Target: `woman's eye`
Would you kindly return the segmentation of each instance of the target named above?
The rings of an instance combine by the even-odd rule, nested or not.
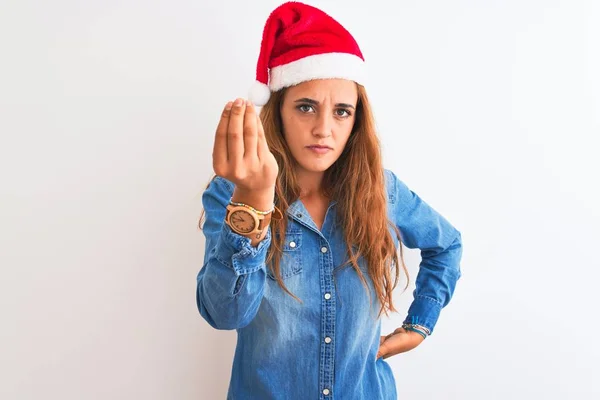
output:
[[[345,118],[351,116],[351,114],[348,110],[344,109],[336,109],[335,112],[336,116]],[[299,110],[303,113],[307,113],[314,109],[312,105],[305,104],[304,104],[297,106],[298,111]]]
[[[303,104],[305,105],[299,105],[298,108],[300,111],[305,112],[303,113],[309,112],[312,107],[312,106]]]
[[[343,117],[349,117],[351,115],[349,111],[345,109],[339,109],[335,111],[338,112],[338,114],[336,115]],[[343,113],[347,113],[344,115],[339,113],[341,111]]]

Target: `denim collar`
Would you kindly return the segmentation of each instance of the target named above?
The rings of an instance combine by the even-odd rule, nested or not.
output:
[[[302,201],[298,199],[291,203],[287,211],[288,216],[307,226],[318,233],[320,232],[306,208]],[[330,201],[326,214],[334,205],[338,202],[335,200]]]

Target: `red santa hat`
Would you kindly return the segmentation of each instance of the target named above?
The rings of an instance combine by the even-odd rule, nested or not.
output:
[[[258,106],[266,104],[272,92],[306,81],[314,79],[339,78],[351,80],[364,85],[366,71],[364,58],[357,43],[350,33],[339,23],[320,9],[298,2],[293,1],[284,3],[271,12],[265,24],[256,71],[256,81],[250,91],[248,99]]]

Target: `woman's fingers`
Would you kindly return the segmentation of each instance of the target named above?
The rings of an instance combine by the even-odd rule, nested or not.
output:
[[[217,174],[223,173],[227,165],[228,157],[227,138],[228,126],[233,102],[228,102],[222,112],[216,131],[213,152],[213,168]]]
[[[244,158],[258,160],[257,145],[258,138],[257,125],[257,116],[254,107],[251,102],[246,102],[246,108],[244,118],[243,138],[244,140]]]
[[[213,167],[216,174],[233,182],[236,186],[260,190],[273,188],[278,177],[278,165],[274,156],[269,150],[261,120],[254,105],[250,102],[240,98],[233,103],[229,102],[222,114],[217,129],[213,154]]]
[[[241,173],[244,153],[244,123],[245,101],[239,97],[234,103],[229,121],[227,137],[228,149],[228,158],[230,166],[235,173]]]
[[[378,351],[376,357],[377,358],[381,357],[386,356],[389,350],[387,347],[386,337],[381,337],[380,339],[380,343]]]

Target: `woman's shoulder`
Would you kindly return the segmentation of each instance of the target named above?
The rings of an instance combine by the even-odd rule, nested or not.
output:
[[[406,182],[405,180],[400,178],[398,174],[389,169],[384,168],[385,173],[386,177],[386,184],[388,191],[394,202],[411,199],[416,195]]]
[[[398,183],[400,181],[397,175],[390,169],[384,168],[385,183],[387,194],[388,202],[392,204],[396,202]]]

